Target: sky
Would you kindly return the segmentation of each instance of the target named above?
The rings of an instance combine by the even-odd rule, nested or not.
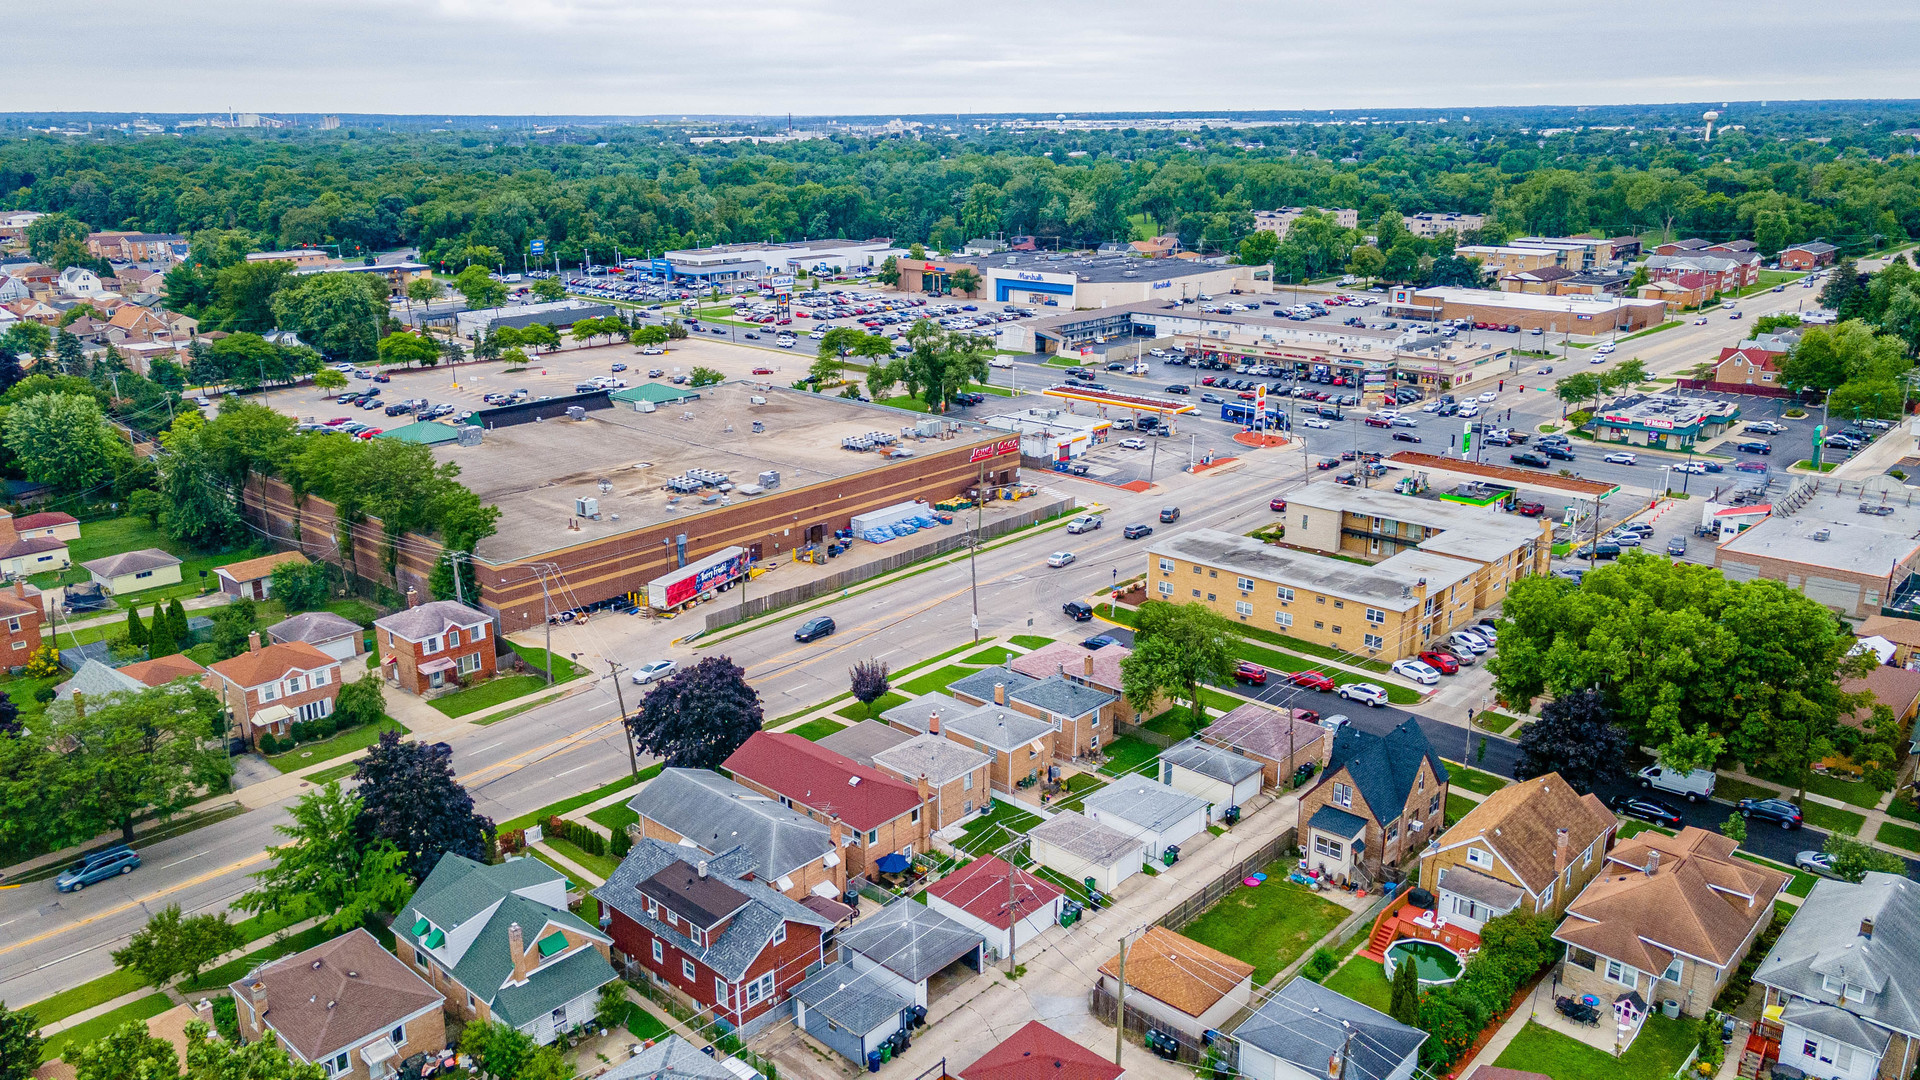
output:
[[[1920,4],[1909,0],[1376,0],[1359,3],[1209,0],[897,0],[893,4],[839,0],[200,0],[95,0],[82,4],[31,0],[10,14],[0,111],[311,112],[472,115],[849,114],[1381,108],[1913,97],[1920,86]]]

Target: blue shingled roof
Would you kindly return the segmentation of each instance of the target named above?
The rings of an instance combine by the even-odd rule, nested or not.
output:
[[[1350,725],[1342,726],[1337,733],[1322,783],[1344,768],[1378,821],[1384,825],[1398,820],[1414,787],[1421,762],[1429,761],[1439,783],[1447,781],[1448,771],[1412,716],[1382,737],[1368,734]]]

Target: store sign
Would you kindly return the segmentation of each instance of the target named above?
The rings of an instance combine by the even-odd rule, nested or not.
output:
[[[532,240],[530,243],[530,254],[535,255],[542,255],[545,251],[545,240]]]
[[[1037,273],[1023,272],[1019,272],[1015,275],[1018,280],[1034,282],[1045,282],[1047,279],[1045,275]]]
[[[1150,287],[1155,290],[1166,289],[1170,289],[1173,283],[1171,280],[1165,280],[1152,283]]]
[[[1019,439],[1017,438],[1005,439],[990,445],[976,447],[971,452],[968,463],[976,463],[1005,454],[1019,452]]]

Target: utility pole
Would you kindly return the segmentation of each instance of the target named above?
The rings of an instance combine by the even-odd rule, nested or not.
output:
[[[544,567],[536,567],[535,571],[537,575],[542,589],[543,599],[544,633],[546,657],[546,671],[547,683],[550,687],[554,681],[554,659],[551,647],[551,632],[552,620],[550,598],[547,586]]]
[[[626,724],[627,712],[624,706],[624,697],[619,675],[623,669],[616,661],[609,659],[610,676],[613,680],[617,700],[630,758],[630,768],[633,775],[637,777],[638,769],[636,752],[631,729]],[[549,654],[549,667],[551,667],[551,654]]]
[[[976,527],[973,533],[969,547],[969,567],[972,609],[971,624],[975,645],[980,641],[979,628],[977,564],[976,560],[981,538],[981,531],[983,527],[983,510],[985,494],[984,461],[980,466],[976,491]]]
[[[1123,933],[1120,939],[1120,950],[1116,996],[1116,1027],[1115,1064],[1120,1066],[1124,1047],[1125,1025],[1125,1007],[1127,940],[1127,935]]]

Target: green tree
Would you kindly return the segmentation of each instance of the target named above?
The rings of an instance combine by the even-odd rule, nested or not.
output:
[[[702,366],[694,366],[689,373],[689,383],[694,387],[700,387],[717,384],[725,380],[725,376],[716,370]]]
[[[52,334],[46,326],[34,321],[20,320],[8,327],[0,337],[0,346],[12,354],[34,358],[45,356],[52,344]]]
[[[129,494],[127,505],[129,512],[147,519],[150,527],[158,527],[161,516],[167,507],[166,499],[157,491],[150,489],[140,489]]]
[[[1261,229],[1250,233],[1240,241],[1235,259],[1238,264],[1260,266],[1272,263],[1279,244],[1279,236],[1272,231]]]
[[[329,591],[329,568],[323,562],[289,561],[274,567],[270,575],[272,596],[281,601],[287,612],[294,613],[316,610],[326,604]]]
[[[307,279],[295,278],[291,263],[278,260],[251,262],[239,262],[219,270],[213,277],[211,308],[205,313],[214,330],[263,332],[274,328],[278,318],[275,305],[276,296],[299,281],[314,280],[320,277],[354,277],[358,275],[315,275]]]
[[[47,484],[65,495],[94,489],[133,462],[130,447],[107,422],[96,399],[61,393],[52,393],[31,397],[7,409],[3,441],[14,456],[16,466],[30,480]]]
[[[389,841],[366,842],[354,829],[361,807],[359,796],[344,792],[336,780],[298,800],[291,809],[292,823],[274,826],[291,843],[266,849],[274,864],[252,876],[261,884],[240,896],[236,904],[245,910],[296,919],[324,916],[328,932],[345,932],[377,913],[395,912],[409,893],[409,880],[401,868],[406,856]]]
[[[87,364],[83,345],[79,338],[69,331],[63,328],[56,335],[54,352],[61,371],[70,374],[85,374]]]
[[[557,349],[560,344],[559,334],[550,326],[537,323],[517,329],[518,344],[532,347],[537,351],[542,348],[550,350]]]
[[[417,278],[407,284],[405,294],[409,304],[417,304],[429,305],[441,296],[441,285],[430,275]]]
[[[1835,876],[1850,882],[1859,882],[1870,872],[1900,876],[1906,875],[1905,861],[1897,855],[1878,849],[1839,832],[1829,834],[1822,850],[1832,858],[1831,868]]]
[[[271,1030],[260,1039],[241,1044],[211,1037],[205,1024],[191,1020],[185,1027],[187,1080],[327,1080],[327,1070],[323,1063],[303,1064],[294,1061]]]
[[[844,374],[844,358],[837,352],[822,349],[818,354],[809,369],[809,376],[816,384],[816,388],[840,383]]]
[[[944,412],[955,396],[972,383],[986,381],[989,373],[988,361],[994,353],[990,339],[967,333],[946,330],[923,318],[905,333],[905,341],[913,350],[903,358],[904,364],[900,377],[910,394],[920,399],[930,411]]]
[[[535,297],[544,302],[553,302],[563,299],[566,294],[565,284],[558,277],[549,277],[536,280],[530,288]]]
[[[344,389],[349,384],[346,375],[331,368],[324,368],[314,373],[313,384],[320,392],[322,396],[330,396]]]
[[[468,266],[453,278],[452,286],[464,296],[468,308],[475,310],[485,310],[502,306],[506,299],[507,291],[504,285],[492,277],[484,265]]]
[[[888,256],[881,264],[876,275],[879,281],[883,284],[893,287],[899,285],[899,271],[896,256]]]
[[[440,349],[430,341],[413,333],[402,332],[390,334],[381,340],[377,348],[381,364],[410,367],[417,363],[430,365],[438,362]]]
[[[1158,600],[1145,602],[1137,612],[1134,652],[1121,662],[1122,692],[1136,712],[1150,713],[1160,696],[1184,696],[1191,704],[1195,729],[1204,725],[1204,703],[1199,691],[1204,682],[1224,682],[1233,678],[1237,634],[1232,623],[1197,602],[1178,605]]]
[[[28,1011],[10,1010],[0,1001],[0,1080],[27,1080],[32,1077],[41,1063],[40,1053],[43,1043],[34,1014]]]
[[[132,645],[144,647],[148,642],[148,634],[145,626],[140,619],[137,606],[129,606],[126,621],[126,638]]]
[[[74,265],[91,266],[98,261],[87,251],[86,242],[89,231],[87,224],[64,212],[45,214],[27,226],[26,237],[29,252],[34,260],[61,270]]]
[[[1851,257],[1841,256],[1829,273],[1826,282],[1819,295],[1819,301],[1822,307],[1835,312],[1842,321],[1857,317],[1868,299],[1866,290],[1860,282],[1857,266]]]
[[[281,328],[295,331],[331,362],[371,363],[375,360],[379,333],[387,310],[387,294],[384,279],[373,275],[343,274],[314,274],[292,278],[275,293],[271,306]]]
[[[948,275],[948,287],[950,292],[970,297],[975,295],[983,283],[978,273],[969,267],[960,267]]]
[[[256,606],[252,600],[241,600],[213,609],[211,615],[212,627],[210,640],[213,645],[216,660],[227,659],[248,651],[250,635],[258,630]]]
[[[384,695],[382,679],[375,677],[366,677],[344,683],[337,694],[335,714],[341,727],[355,727],[379,722],[384,716]]]
[[[1369,245],[1361,245],[1352,250],[1347,265],[1347,271],[1369,283],[1381,274],[1386,265],[1386,257],[1379,249]]]
[[[184,917],[178,904],[173,904],[153,915],[142,929],[133,934],[125,947],[112,953],[112,960],[117,967],[134,971],[151,987],[163,991],[177,979],[193,980],[217,957],[244,944],[246,935],[229,921],[225,912]]]
[[[210,447],[220,441],[214,426],[196,422],[179,424],[161,437],[166,453],[159,458],[160,475],[159,490],[166,502],[165,523],[169,537],[203,548],[219,548],[243,531],[235,491],[239,481],[218,469],[219,460]]]
[[[69,1062],[74,1067],[76,1080],[178,1080],[181,1071],[178,1056],[170,1041],[151,1035],[144,1021],[132,1020],[116,1028],[103,1038],[75,1049]]]
[[[1416,965],[1404,959],[1397,965],[1392,982],[1388,1014],[1407,1026],[1417,1026],[1419,1015],[1419,985]]]
[[[146,643],[149,657],[155,659],[176,654],[181,651],[183,647],[175,632],[173,624],[164,605],[156,603],[147,628],[148,639]]]
[[[1568,405],[1572,405],[1598,398],[1602,392],[1602,385],[1598,376],[1585,372],[1581,372],[1560,378],[1555,384],[1555,395]]]
[[[878,362],[869,368],[866,381],[867,396],[874,401],[880,401],[890,396],[893,389],[902,381],[905,365],[901,360],[882,364]]]
[[[1720,823],[1719,831],[1737,845],[1745,844],[1747,836],[1747,828],[1746,819],[1738,814],[1731,814]]]
[[[636,346],[644,346],[665,345],[669,339],[669,334],[667,328],[659,325],[650,324],[633,327],[629,334],[629,341]]]

